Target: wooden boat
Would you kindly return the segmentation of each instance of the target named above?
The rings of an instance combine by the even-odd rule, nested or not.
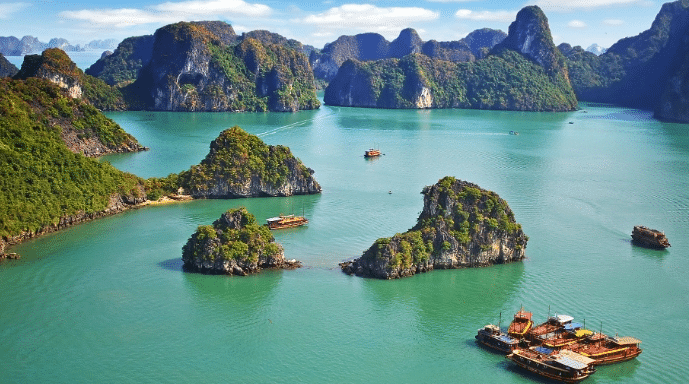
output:
[[[295,227],[304,225],[308,224],[308,220],[304,216],[286,215],[280,215],[277,217],[267,218],[267,224],[269,229],[281,229]]]
[[[592,331],[585,329],[581,329],[581,324],[573,322],[565,325],[562,330],[554,332],[551,336],[542,341],[543,346],[554,349],[568,348],[569,346],[578,342],[588,336],[593,335]]]
[[[519,339],[524,338],[525,334],[530,330],[533,325],[532,316],[532,312],[526,312],[522,307],[514,316],[513,320],[510,324],[507,332],[509,336]]]
[[[517,349],[505,357],[520,367],[539,375],[547,378],[568,383],[577,383],[585,379],[595,372],[592,359],[586,357],[571,351],[565,350],[556,352],[543,347],[534,347],[527,349]]]
[[[381,154],[380,150],[371,148],[371,149],[365,151],[364,157],[368,158],[377,157],[381,155]]]
[[[633,231],[631,236],[634,243],[640,246],[657,249],[664,249],[671,246],[664,233],[660,231],[653,229],[648,228],[644,226],[634,226]]]
[[[507,354],[513,352],[518,346],[518,340],[511,338],[505,333],[501,331],[499,326],[491,324],[489,324],[478,330],[477,334],[475,337],[478,342],[485,346]]]
[[[549,317],[547,321],[531,328],[525,335],[525,339],[533,343],[533,345],[539,345],[549,338],[556,336],[556,332],[564,330],[565,325],[570,324],[574,318],[567,315],[554,315],[556,316]]]
[[[594,360],[594,365],[599,365],[610,364],[630,360],[640,355],[642,351],[639,347],[641,341],[632,337],[610,337],[600,333],[596,333],[586,338],[580,342],[573,345],[568,348],[575,352]]]

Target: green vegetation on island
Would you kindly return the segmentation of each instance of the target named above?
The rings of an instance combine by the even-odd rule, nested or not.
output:
[[[325,91],[324,102],[330,105],[354,106],[376,108],[460,108],[541,111],[569,111],[577,108],[577,100],[569,81],[564,58],[553,43],[546,17],[538,7],[533,6],[522,9],[510,27],[509,33],[503,42],[495,46],[486,58],[472,62],[457,63],[436,59],[420,54],[411,54],[399,59],[391,59],[363,62],[351,60],[345,62]]]
[[[147,181],[147,190],[152,199],[176,193],[180,187],[185,193],[197,198],[228,198],[258,196],[288,196],[296,194],[307,194],[320,193],[321,187],[312,176],[313,172],[291,153],[288,147],[267,145],[259,137],[249,134],[236,126],[222,132],[211,144],[209,153],[199,165],[192,166],[189,170],[163,178],[152,178]]]
[[[424,188],[424,207],[415,226],[405,233],[399,233],[389,238],[378,239],[359,259],[341,264],[343,271],[361,276],[389,279],[406,276],[439,268],[458,268],[499,264],[523,259],[528,238],[523,232],[520,224],[516,222],[513,213],[505,201],[492,191],[484,190],[473,184],[450,177],[445,177],[433,186]]]
[[[122,93],[117,89],[110,86],[100,79],[87,75],[80,69],[75,64],[64,51],[56,48],[45,49],[41,55],[29,55],[25,56],[21,69],[14,78],[23,79],[34,77],[45,78],[57,84],[68,91],[71,97],[81,99],[102,110],[122,110],[126,108]]]
[[[153,35],[143,35],[145,36],[130,37],[122,41],[113,53],[100,59],[85,71],[87,74],[101,79],[111,86],[124,86],[136,80],[141,69],[145,65],[149,62],[152,54],[153,44]]]
[[[293,268],[301,265],[295,261],[285,261],[283,249],[279,244],[275,243],[274,238],[267,226],[262,226],[258,224],[254,216],[243,207],[235,209],[230,209],[211,225],[200,225],[184,246],[182,256],[185,270],[213,274],[225,274],[244,275],[257,272],[262,268]]]
[[[306,56],[293,49],[281,45],[265,44],[252,38],[247,38],[234,47],[211,47],[212,57],[212,62],[219,66],[228,80],[238,91],[237,97],[229,101],[231,110],[259,111],[313,109],[320,107],[320,103],[317,98],[314,89],[314,78]]]
[[[133,175],[119,171],[110,165],[68,150],[62,136],[66,130],[74,130],[78,135],[96,137],[106,143],[116,146],[134,139],[116,124],[99,113],[93,106],[67,96],[55,85],[44,79],[30,78],[25,80],[0,79],[0,182],[0,237],[5,240],[20,235],[40,232],[48,227],[58,227],[62,218],[77,215],[93,215],[112,207],[112,197],[118,195],[127,200],[134,200],[144,197],[143,180]]]

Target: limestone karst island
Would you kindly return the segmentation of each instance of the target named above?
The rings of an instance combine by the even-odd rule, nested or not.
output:
[[[525,250],[528,238],[523,232],[520,224],[516,223],[513,213],[505,201],[493,192],[481,189],[477,185],[450,177],[445,177],[432,186],[423,189],[424,206],[415,226],[405,233],[397,234],[390,238],[380,238],[356,260],[339,264],[345,273],[366,277],[385,279],[399,278],[437,269],[449,269],[488,266],[522,260],[525,255]]]

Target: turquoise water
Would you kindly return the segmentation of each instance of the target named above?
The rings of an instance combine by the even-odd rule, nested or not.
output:
[[[15,247],[23,259],[0,264],[0,383],[84,382],[134,383],[187,382],[419,383],[424,382],[526,383],[542,381],[511,366],[502,356],[475,346],[475,330],[502,317],[503,328],[522,304],[538,321],[553,313],[570,314],[590,328],[640,338],[644,352],[634,361],[599,368],[587,383],[674,383],[684,381],[689,367],[689,224],[689,127],[655,121],[647,112],[606,106],[582,105],[583,111],[568,113],[532,113],[452,110],[397,111],[328,107],[301,113],[230,114],[125,112],[107,114],[152,150],[106,158],[115,166],[143,177],[164,176],[196,164],[208,153],[209,143],[224,129],[236,124],[270,144],[286,144],[314,173],[324,192],[313,196],[201,201],[145,208],[77,226]],[[525,262],[486,268],[434,272],[396,281],[379,281],[347,276],[339,271],[338,263],[358,256],[376,240],[411,228],[422,208],[421,189],[448,175],[473,182],[506,198],[529,238]],[[250,277],[205,276],[181,272],[181,248],[198,225],[211,223],[226,209],[244,205],[261,221],[280,213],[306,213],[310,225],[274,233],[288,257],[301,260],[305,267],[291,271],[270,271]],[[664,252],[633,247],[628,239],[634,224],[664,230],[673,246]],[[370,160],[363,159],[364,149],[377,146],[386,155]]]

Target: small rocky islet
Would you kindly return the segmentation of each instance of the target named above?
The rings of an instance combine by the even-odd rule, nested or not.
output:
[[[231,209],[224,213],[211,225],[200,225],[184,246],[182,255],[183,267],[185,271],[213,274],[238,275],[245,276],[251,273],[256,273],[263,269],[291,269],[301,267],[301,262],[294,260],[285,260],[283,247],[276,242],[268,227],[259,225],[254,216],[243,208]]]
[[[344,273],[382,279],[393,279],[412,275],[437,269],[449,269],[488,266],[522,260],[525,256],[525,250],[528,238],[523,232],[520,224],[515,221],[514,214],[505,201],[494,192],[485,190],[474,184],[447,176],[434,185],[423,188],[424,206],[415,226],[405,233],[397,234],[390,238],[380,238],[357,259],[339,264]]]

